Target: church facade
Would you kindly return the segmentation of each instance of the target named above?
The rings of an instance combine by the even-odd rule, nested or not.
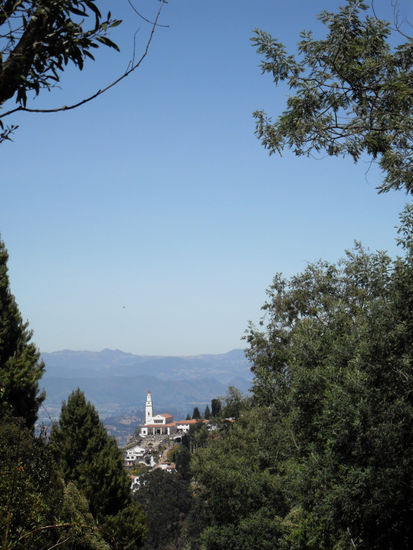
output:
[[[147,394],[145,406],[145,424],[141,427],[140,434],[141,436],[145,437],[149,435],[173,435],[177,432],[176,424],[172,415],[164,413],[164,414],[153,415],[153,404],[150,389]]]
[[[140,433],[141,437],[154,436],[172,436],[187,433],[192,425],[193,425],[200,421],[195,420],[183,420],[175,421],[172,415],[166,413],[154,415],[153,412],[153,403],[150,389],[147,394],[145,406],[145,424],[141,426]],[[205,420],[200,420],[204,423],[209,423]]]

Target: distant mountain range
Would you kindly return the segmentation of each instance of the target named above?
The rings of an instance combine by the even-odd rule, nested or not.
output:
[[[46,400],[40,412],[41,421],[47,421],[48,417],[55,418],[59,413],[62,401],[66,400],[71,391],[79,387],[85,392],[86,396],[96,407],[102,417],[133,411],[143,413],[146,394],[149,388],[152,392],[155,412],[167,412],[172,409],[175,414],[185,415],[193,410],[194,406],[204,407],[213,398],[225,395],[229,385],[235,386],[244,393],[248,391],[251,381],[250,365],[242,350],[233,350],[224,354],[175,357],[134,355],[117,350],[106,349],[99,352],[77,351],[66,350],[42,354],[46,367],[46,371],[41,381],[41,385],[46,391]]]

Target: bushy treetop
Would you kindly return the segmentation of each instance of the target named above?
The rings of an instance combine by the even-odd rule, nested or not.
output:
[[[257,30],[252,40],[263,60],[261,66],[263,73],[270,73],[276,85],[284,80],[291,90],[286,109],[275,122],[261,110],[255,112],[256,134],[270,153],[281,152],[286,148],[292,149],[298,156],[321,152],[333,156],[350,155],[356,162],[364,152],[377,160],[384,173],[384,181],[378,190],[401,189],[413,193],[413,166],[412,162],[413,144],[413,39],[399,34],[405,41],[393,48],[391,44],[391,24],[368,13],[368,4],[359,0],[347,0],[336,14],[324,10],[318,18],[328,27],[327,37],[317,41],[310,30],[302,32],[298,46],[299,60],[287,53],[284,45],[265,31]]]

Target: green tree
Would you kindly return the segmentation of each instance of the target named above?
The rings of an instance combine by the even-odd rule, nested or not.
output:
[[[262,71],[271,75],[276,85],[284,80],[292,91],[285,110],[275,123],[262,111],[255,111],[256,134],[270,153],[281,153],[284,148],[290,148],[298,155],[308,155],[313,152],[324,152],[331,156],[350,155],[356,162],[364,152],[377,160],[384,173],[384,183],[379,187],[380,191],[403,188],[409,193],[413,192],[413,170],[411,161],[413,150],[413,101],[412,86],[413,40],[399,33],[395,40],[400,42],[400,37],[406,41],[394,47],[390,46],[392,29],[391,24],[368,13],[368,5],[360,0],[349,0],[335,13],[323,11],[319,18],[329,28],[325,40],[315,40],[311,32],[302,32],[298,46],[299,60],[288,54],[283,44],[264,31],[256,30],[252,40],[258,52],[264,59],[261,65]]]
[[[15,417],[22,417],[29,428],[33,428],[37,417],[38,408],[44,399],[44,394],[39,392],[39,382],[44,370],[44,364],[40,357],[40,353],[31,341],[32,333],[28,327],[28,323],[23,321],[14,297],[10,290],[7,265],[8,255],[4,244],[0,239],[0,417],[10,414]]]
[[[205,445],[208,438],[209,433],[207,428],[205,424],[200,420],[193,424],[189,426],[189,431],[182,436],[182,447],[184,447],[191,452],[197,448]],[[186,458],[183,459],[186,460]]]
[[[89,550],[110,550],[110,546],[103,540],[102,527],[98,526],[89,509],[88,503],[86,499],[73,482],[69,482],[64,489],[64,498],[61,513],[63,521],[62,527],[58,527],[58,534],[60,535],[59,546],[64,549]],[[67,538],[67,544],[62,541]]]
[[[121,453],[113,439],[109,437],[93,405],[86,400],[83,393],[78,389],[69,396],[68,401],[63,403],[59,421],[53,426],[50,438],[51,444],[66,483],[73,482],[87,499],[92,516],[101,524],[108,527],[109,531],[117,541],[120,537],[135,540],[138,546],[142,541],[144,530],[141,512],[132,506],[129,478],[123,466]],[[122,532],[121,525],[130,527],[132,531]],[[136,535],[140,533],[140,538]]]
[[[211,404],[211,414],[213,418],[215,418],[219,416],[221,409],[221,400],[218,398],[214,398],[216,399],[212,399]]]
[[[399,241],[406,254],[393,261],[385,252],[368,253],[359,244],[337,265],[321,262],[311,265],[302,273],[287,280],[278,275],[269,291],[263,322],[264,329],[251,327],[248,337],[250,347],[247,355],[252,362],[254,375],[253,392],[255,404],[272,408],[274,417],[273,433],[275,438],[273,472],[281,474],[283,490],[291,506],[282,523],[283,537],[291,549],[336,549],[356,547],[361,550],[409,548],[413,542],[409,486],[413,481],[413,437],[410,429],[413,424],[413,399],[410,390],[413,377],[413,208],[409,205],[403,214]]]
[[[224,405],[221,411],[221,416],[226,418],[238,419],[242,411],[242,410],[248,406],[248,400],[244,398],[241,393],[237,388],[233,386],[228,386],[228,392],[224,399]]]
[[[190,467],[190,458],[189,441],[189,437],[185,435],[187,444],[182,444],[175,450],[174,457],[175,467],[184,480],[189,480],[191,476]]]
[[[204,418],[208,420],[211,416],[211,412],[209,407],[207,404],[204,412]]]
[[[50,91],[60,80],[61,74],[69,63],[82,70],[87,59],[94,59],[93,53],[101,44],[118,50],[118,46],[108,36],[110,29],[120,24],[120,20],[113,19],[109,12],[106,17],[102,17],[96,0],[22,0],[18,1],[4,0],[0,4],[0,36],[2,43],[0,51],[0,106],[14,97],[18,106],[2,113],[0,117],[0,142],[9,138],[16,126],[4,127],[2,119],[17,111],[40,112],[49,112],[69,110],[90,101],[110,88],[138,68],[147,53],[160,13],[160,8],[153,24],[152,30],[144,52],[140,59],[131,61],[127,70],[116,80],[91,96],[71,105],[48,109],[35,109],[27,106],[28,92],[34,92],[35,96],[45,89]],[[131,7],[139,15],[136,8]]]
[[[403,214],[398,238],[404,254],[394,260],[383,252],[369,253],[358,243],[337,265],[321,261],[308,266],[304,272],[288,279],[277,274],[269,291],[262,321],[258,328],[251,326],[247,337],[254,376],[251,398],[236,422],[221,430],[194,453],[191,464],[197,490],[198,529],[193,529],[194,547],[207,550],[262,548],[285,550],[341,550],[345,549],[374,550],[409,548],[413,543],[410,488],[413,482],[413,399],[411,390],[413,378],[413,207],[408,205]]]
[[[2,418],[0,424],[0,545],[3,550],[11,548],[46,548],[53,545],[59,537],[54,529],[43,530],[43,526],[56,525],[57,513],[61,508],[63,500],[63,484],[59,478],[55,464],[43,437],[34,437],[32,430],[26,427],[22,419],[11,418],[7,419]]]
[[[257,548],[270,550],[280,548],[277,544],[281,531],[281,518],[288,509],[281,490],[279,477],[273,474],[271,468],[273,461],[273,425],[269,407],[261,407],[247,412],[227,430],[222,431],[205,446],[194,453],[191,464],[197,487],[198,517],[197,522],[202,528],[200,539],[205,550],[224,550],[231,548],[246,550]]]
[[[139,503],[132,502],[115,515],[106,517],[102,529],[103,533],[110,533],[109,541],[114,543],[114,549],[135,550],[139,550],[143,544],[147,534],[146,517],[142,507]]]
[[[178,550],[184,547],[181,539],[186,518],[191,506],[191,495],[188,483],[177,473],[170,473],[158,469],[142,474],[139,487],[134,496],[137,502],[142,505],[147,517],[148,535],[144,548],[150,550],[165,548]]]
[[[193,419],[199,420],[201,417],[201,415],[198,407],[195,407],[193,411],[192,418]]]

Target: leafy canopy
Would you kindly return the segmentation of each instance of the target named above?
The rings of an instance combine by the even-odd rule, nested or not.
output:
[[[357,244],[338,265],[321,262],[310,264],[304,272],[288,279],[276,275],[264,308],[266,315],[260,328],[252,327],[247,337],[249,344],[248,355],[253,364],[253,393],[258,406],[272,408],[274,417],[273,471],[281,476],[284,493],[290,504],[290,509],[283,522],[283,541],[288,540],[290,549],[347,548],[355,547],[361,550],[408,548],[413,542],[410,489],[413,479],[413,438],[411,432],[413,421],[413,398],[411,390],[413,378],[413,210],[411,204],[403,211],[398,243],[404,248],[404,256],[393,260],[383,252],[370,253]]]
[[[26,427],[21,419],[11,418],[0,418],[0,532],[1,548],[5,550],[13,548],[21,549],[26,548],[47,548],[53,545],[58,534],[56,529],[43,529],[44,526],[52,526],[56,523],[57,513],[61,508],[63,500],[63,485],[60,481],[50,452],[43,437],[34,437],[32,430]]]
[[[247,334],[248,352],[254,376],[251,399],[241,400],[241,411],[236,421],[213,433],[205,445],[196,449],[191,462],[198,501],[198,529],[193,535],[204,550],[264,548],[283,550],[348,550],[395,550],[412,547],[413,529],[411,518],[411,487],[413,483],[413,320],[413,208],[410,204],[402,214],[398,238],[404,254],[394,260],[383,252],[369,252],[358,243],[336,264],[321,261],[311,264],[301,273],[289,278],[277,275],[269,291],[260,326],[251,326]]]
[[[283,44],[262,30],[256,30],[252,42],[263,59],[261,64],[262,72],[272,75],[275,85],[285,80],[292,92],[287,101],[287,107],[275,123],[262,109],[255,112],[256,134],[270,154],[289,148],[298,156],[322,152],[332,156],[350,155],[357,162],[364,153],[377,160],[384,174],[384,182],[379,188],[379,192],[403,188],[409,193],[413,193],[413,93],[413,42],[411,38],[393,48],[390,44],[392,37],[390,24],[367,13],[368,5],[360,0],[348,0],[335,14],[324,10],[318,18],[328,27],[328,33],[324,40],[315,40],[311,31],[303,31],[298,46],[299,60],[288,54]]]
[[[1,2],[0,17],[0,38],[1,42],[0,73],[0,105],[16,93],[16,102],[26,105],[28,91],[34,91],[36,96],[43,87],[49,90],[60,80],[60,74],[69,61],[82,70],[86,56],[93,59],[92,51],[101,44],[118,49],[115,43],[105,36],[108,28],[118,25],[120,21],[112,19],[109,12],[104,20],[94,0],[25,0],[17,2],[9,0],[5,0]]]
[[[167,548],[183,548],[181,537],[185,519],[191,507],[191,495],[188,481],[184,480],[179,473],[175,472],[170,473],[157,469],[141,474],[139,481],[139,486],[134,495],[135,500],[141,504],[147,516],[148,535],[143,550],[153,550]]]
[[[0,142],[11,139],[11,134],[17,129],[16,125],[4,126],[3,119],[18,111],[35,112],[40,113],[72,110],[94,99],[116,85],[139,67],[148,52],[164,0],[160,0],[160,7],[152,23],[140,14],[131,1],[128,2],[135,14],[151,24],[152,28],[143,53],[139,59],[132,58],[126,70],[117,78],[99,89],[93,94],[69,105],[63,105],[49,109],[28,107],[28,97],[31,92],[36,96],[45,89],[49,91],[60,82],[61,74],[68,64],[72,64],[81,70],[88,58],[93,60],[95,49],[102,45],[119,50],[118,46],[108,36],[111,29],[119,25],[122,21],[112,18],[110,11],[104,18],[99,9],[97,0],[0,0],[0,109],[9,100],[14,98],[18,106],[0,112]]]

